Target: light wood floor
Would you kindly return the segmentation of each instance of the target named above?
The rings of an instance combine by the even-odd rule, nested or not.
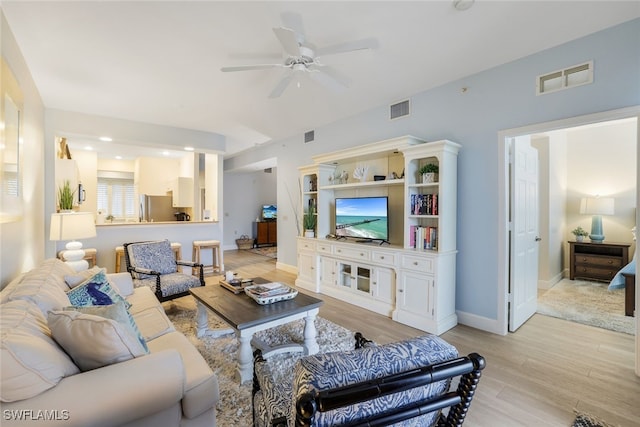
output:
[[[640,426],[640,379],[634,373],[634,336],[605,330],[536,314],[517,331],[506,336],[497,335],[460,325],[443,334],[442,338],[455,345],[461,354],[476,352],[486,357],[487,364],[469,413],[465,426],[509,427],[516,426],[571,426],[575,409],[601,418],[614,425],[625,426]],[[320,310],[321,316],[354,331],[358,331],[379,343],[385,343],[423,334],[424,332],[395,322],[390,319],[322,294],[324,303]],[[239,272],[242,277],[260,277],[293,285],[296,276],[275,268],[275,260],[243,251],[224,251],[226,269]],[[217,277],[208,277],[207,282],[216,283]]]

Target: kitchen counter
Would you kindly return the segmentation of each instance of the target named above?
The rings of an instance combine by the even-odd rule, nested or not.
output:
[[[96,225],[96,237],[81,240],[84,248],[97,248],[97,265],[106,268],[110,273],[115,271],[115,248],[131,242],[167,239],[172,242],[181,243],[181,259],[191,261],[192,255],[192,244],[194,240],[222,240],[222,227],[218,221],[169,221],[165,222],[150,222],[108,223]],[[56,253],[64,248],[66,242],[56,242]],[[224,269],[223,255],[221,255],[220,265]],[[122,262],[121,271],[125,268],[124,262]],[[209,256],[208,252],[205,256]]]
[[[105,226],[109,227],[120,226],[136,226],[159,225],[171,225],[204,224],[209,224],[218,223],[218,221],[161,221],[155,222],[118,222],[110,223],[106,222],[103,224],[96,224],[96,227],[101,227]]]

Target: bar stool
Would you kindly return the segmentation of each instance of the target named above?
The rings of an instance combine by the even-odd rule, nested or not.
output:
[[[192,260],[194,262],[201,263],[201,250],[206,249],[212,249],[212,264],[207,264],[203,266],[204,274],[213,274],[220,271],[220,241],[216,240],[197,240],[193,241]]]
[[[124,254],[124,246],[117,246],[115,249],[115,272],[119,274]],[[176,261],[181,260],[181,243],[176,242],[172,242],[171,247],[175,255]],[[181,267],[179,267],[177,271],[181,271]]]

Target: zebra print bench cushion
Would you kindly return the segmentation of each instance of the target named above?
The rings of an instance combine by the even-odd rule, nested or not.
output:
[[[255,373],[261,389],[254,395],[254,412],[255,426],[260,427],[272,426],[271,421],[281,417],[287,418],[289,427],[295,425],[295,403],[298,397],[307,392],[328,390],[338,387],[378,378],[455,358],[459,355],[455,348],[437,336],[427,335],[404,341],[377,346],[371,342],[361,349],[320,354],[305,357],[298,361],[293,372],[293,387],[289,384],[277,384],[272,380],[270,371],[265,363],[257,363]],[[324,413],[318,413],[313,426],[333,426],[351,421],[365,419],[372,415],[428,397],[434,397],[448,391],[450,380],[445,380],[430,385]],[[439,413],[433,413],[397,424],[399,426],[428,426],[434,424]]]

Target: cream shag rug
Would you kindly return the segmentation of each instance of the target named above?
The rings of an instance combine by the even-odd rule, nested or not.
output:
[[[241,386],[235,379],[235,364],[238,341],[234,335],[229,335],[219,338],[196,338],[195,333],[195,320],[196,316],[195,303],[192,307],[185,307],[165,306],[167,313],[177,330],[181,331],[197,348],[217,375],[219,383],[221,396],[216,415],[218,425],[225,427],[230,426],[252,426],[252,416],[251,395],[252,384],[250,380]],[[352,332],[323,318],[316,317],[317,339],[321,352],[352,350],[355,344]],[[304,320],[300,320],[256,334],[260,339],[271,345],[293,342],[303,343]],[[294,364],[303,355],[299,353],[290,353],[273,356],[268,361],[277,383],[290,382]],[[214,315],[209,314],[209,323],[211,328],[227,328],[228,326]]]
[[[608,284],[578,280],[563,279],[542,295],[538,297],[537,312],[541,314],[564,319],[584,324],[629,334],[635,334],[635,317],[624,316],[624,288],[610,291],[607,288]]]

